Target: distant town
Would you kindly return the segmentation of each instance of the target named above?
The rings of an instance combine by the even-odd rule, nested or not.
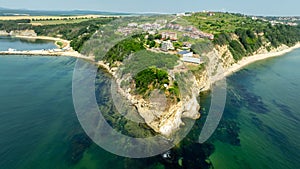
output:
[[[119,33],[125,36],[131,35],[139,30],[147,33],[145,36],[149,43],[145,44],[146,49],[155,52],[159,52],[173,54],[180,56],[182,61],[195,64],[199,64],[203,63],[203,62],[200,56],[196,54],[191,50],[192,44],[191,40],[197,40],[201,39],[214,40],[214,35],[212,34],[201,31],[193,26],[185,26],[175,23],[176,19],[169,22],[166,20],[157,20],[152,23],[148,23],[150,22],[140,24],[135,22],[128,23],[127,26],[120,26],[115,33]],[[180,18],[180,16],[184,16],[186,14],[177,14],[177,18]]]

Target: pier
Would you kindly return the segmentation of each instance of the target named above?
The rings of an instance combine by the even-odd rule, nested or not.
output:
[[[81,54],[76,51],[71,50],[67,51],[60,49],[50,49],[48,50],[26,50],[22,51],[12,50],[4,51],[0,51],[0,55],[20,55],[37,56],[41,55],[44,56],[67,56],[79,58],[85,59],[89,60],[94,61],[94,58],[85,56]]]

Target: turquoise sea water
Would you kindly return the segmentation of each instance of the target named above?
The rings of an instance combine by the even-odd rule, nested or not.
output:
[[[27,39],[23,39],[13,38],[5,36],[0,36],[0,51],[6,51],[10,48],[12,48],[18,50],[37,50],[48,49],[52,49],[57,48],[53,43],[52,41],[38,40]]]
[[[281,57],[274,58],[258,62],[251,65],[240,71],[228,78],[229,89],[228,94],[224,120],[234,120],[239,126],[239,133],[240,145],[237,146],[219,141],[214,142],[216,151],[210,158],[214,163],[215,168],[225,169],[228,168],[256,168],[267,169],[300,168],[300,71],[300,49],[296,50]]]
[[[210,93],[201,95],[201,107],[202,118],[197,121],[190,134],[175,148],[171,152],[172,159],[165,160],[160,156],[144,159],[132,159],[119,157],[107,152],[96,145],[85,135],[76,117],[72,101],[72,74],[76,59],[68,57],[24,56],[0,56],[0,168],[7,169],[44,169],[54,168],[63,169],[71,168],[90,169],[142,169],[183,168],[192,169],[210,167],[206,164],[211,162],[215,169],[279,168],[300,168],[300,108],[299,104],[300,86],[300,50],[298,49],[284,56],[258,62],[247,67],[231,76],[227,80],[228,85],[226,106],[223,118],[217,130],[208,143],[201,145],[196,142],[209,108],[210,100]],[[102,81],[98,84],[99,88],[105,91],[109,88],[109,78],[100,70],[99,77]],[[106,98],[98,101],[105,103],[110,103]]]

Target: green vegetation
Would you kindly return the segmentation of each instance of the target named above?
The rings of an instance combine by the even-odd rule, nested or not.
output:
[[[234,59],[236,60],[240,60],[242,57],[246,55],[246,51],[245,50],[239,41],[235,40],[232,40],[229,44],[229,49],[232,54]]]
[[[215,36],[213,43],[220,46],[227,45],[231,53],[236,61],[240,60],[243,56],[249,56],[255,53],[259,48],[264,47],[268,50],[272,48],[276,48],[283,44],[288,46],[292,46],[300,41],[300,26],[291,26],[280,24],[276,25],[272,25],[268,22],[258,19],[254,20],[250,17],[245,16],[241,14],[220,13],[216,13],[212,16],[209,16],[208,13],[196,13],[191,16],[185,17],[188,21],[199,29],[205,32],[213,33]],[[266,45],[268,43],[272,44],[270,46]]]
[[[63,43],[59,41],[55,43],[61,48],[63,47]]]
[[[21,20],[0,20],[0,30],[7,30],[5,31],[9,32],[13,30],[22,30],[29,29],[31,27],[30,22],[30,20],[28,19],[23,19]]]
[[[168,70],[169,69],[173,69],[174,66],[178,64],[177,61],[179,59],[177,56],[168,54],[160,53],[156,53],[145,50],[143,50],[133,54],[129,59],[126,59],[123,63],[125,64],[121,67],[122,73],[123,74],[128,74],[126,73],[136,74],[140,71],[146,68],[155,66],[156,67],[160,69]]]
[[[168,75],[168,74],[165,70],[159,69],[155,67],[152,67],[145,69],[140,72],[135,76],[133,78],[135,82],[136,86],[136,92],[139,94],[145,95],[149,93],[147,92],[150,91],[154,89],[164,89],[164,84],[169,84]]]
[[[100,26],[108,23],[113,20],[115,19],[113,18],[98,18],[94,19],[91,19],[77,23],[69,23],[50,25],[32,25],[30,19],[16,20],[0,21],[0,30],[5,30],[9,32],[13,30],[23,30],[30,29],[35,31],[39,36],[43,36],[60,37],[64,39],[72,41],[71,42],[71,46],[75,50],[79,51],[80,52],[85,41],[86,42],[100,27]]]
[[[129,57],[124,60],[122,65],[119,70],[120,76],[123,76],[129,73],[132,77],[133,81],[135,85],[135,93],[141,95],[146,99],[154,89],[158,89],[164,92],[167,98],[171,101],[178,102],[179,100],[180,94],[177,82],[169,82],[167,70],[172,69],[178,64],[178,60],[179,58],[175,55],[166,54],[162,53],[157,53],[145,50],[141,50],[133,54]],[[129,87],[130,83],[129,81],[121,81],[121,87]],[[168,89],[164,87],[164,83],[168,85]]]
[[[271,41],[272,46],[277,47],[281,45],[279,44],[285,44],[289,46],[293,46],[296,42],[299,42],[300,38],[300,26],[294,27],[295,26],[281,25],[271,26],[271,24],[269,24],[268,27],[265,28],[263,32],[264,32],[265,37],[267,38],[270,43]]]
[[[181,49],[183,46],[182,42],[178,41],[174,42],[173,41],[173,45],[175,49]]]
[[[75,50],[80,52],[84,43],[85,42],[99,29],[101,25],[105,24],[113,20],[112,18],[96,18],[98,19],[93,19],[86,21],[78,23],[68,24],[53,25],[37,26],[32,26],[32,27],[38,35],[51,36],[56,37],[54,36],[59,36],[63,38],[71,41],[71,47]]]
[[[177,80],[176,82],[175,80],[173,86],[169,87],[167,95],[168,95],[170,99],[178,102],[180,101],[180,92],[178,84]]]
[[[226,13],[216,12],[213,16],[209,16],[208,13],[199,12],[201,13],[196,13],[191,16],[184,17],[184,20],[185,19],[197,28],[205,32],[216,34],[223,33],[221,32],[233,33],[236,29],[243,28],[258,28],[267,26],[268,23],[260,20],[252,20],[252,18],[241,14]]]
[[[288,46],[292,46],[296,44],[296,43],[300,41],[300,28],[286,25],[277,25],[273,26],[269,24],[262,29],[252,29],[242,28],[236,29],[234,33],[222,33],[218,35],[214,41],[215,44],[220,45],[229,45],[230,52],[233,54],[235,60],[240,60],[244,56],[249,56],[259,49],[259,48],[264,46],[267,48],[269,51],[271,47],[276,48],[283,44]],[[235,40],[231,37],[235,35],[239,38]],[[271,46],[265,46],[265,44],[270,41]]]
[[[117,44],[108,51],[104,57],[104,60],[109,63],[112,64],[117,61],[121,61],[121,62],[128,56],[132,53],[135,52],[145,49],[143,45],[143,42],[138,35],[134,37],[130,38],[122,41]]]
[[[135,84],[136,88],[135,93],[141,95],[145,98],[147,98],[154,89],[157,89],[161,91],[165,94],[167,98],[174,102],[179,102],[180,100],[180,93],[178,84],[175,80],[172,85],[171,87],[167,71],[163,70],[164,69],[159,69],[155,67],[150,67],[148,68],[143,70],[138,73],[133,77]],[[168,85],[168,89],[163,85]]]

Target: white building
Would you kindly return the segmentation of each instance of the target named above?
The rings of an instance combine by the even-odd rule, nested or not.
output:
[[[169,50],[174,50],[174,47],[171,41],[169,40],[167,41],[163,41],[161,44],[161,50],[167,52]]]
[[[129,22],[128,27],[137,27],[139,25],[136,23],[130,23]]]
[[[188,51],[184,50],[177,53],[179,54],[179,55],[183,57],[193,57],[193,52]]]
[[[177,33],[173,32],[162,32],[161,35],[162,35],[162,39],[168,39],[173,40],[177,40]]]
[[[201,58],[187,57],[182,57],[181,60],[185,62],[197,64],[199,64],[203,63],[201,60]]]

